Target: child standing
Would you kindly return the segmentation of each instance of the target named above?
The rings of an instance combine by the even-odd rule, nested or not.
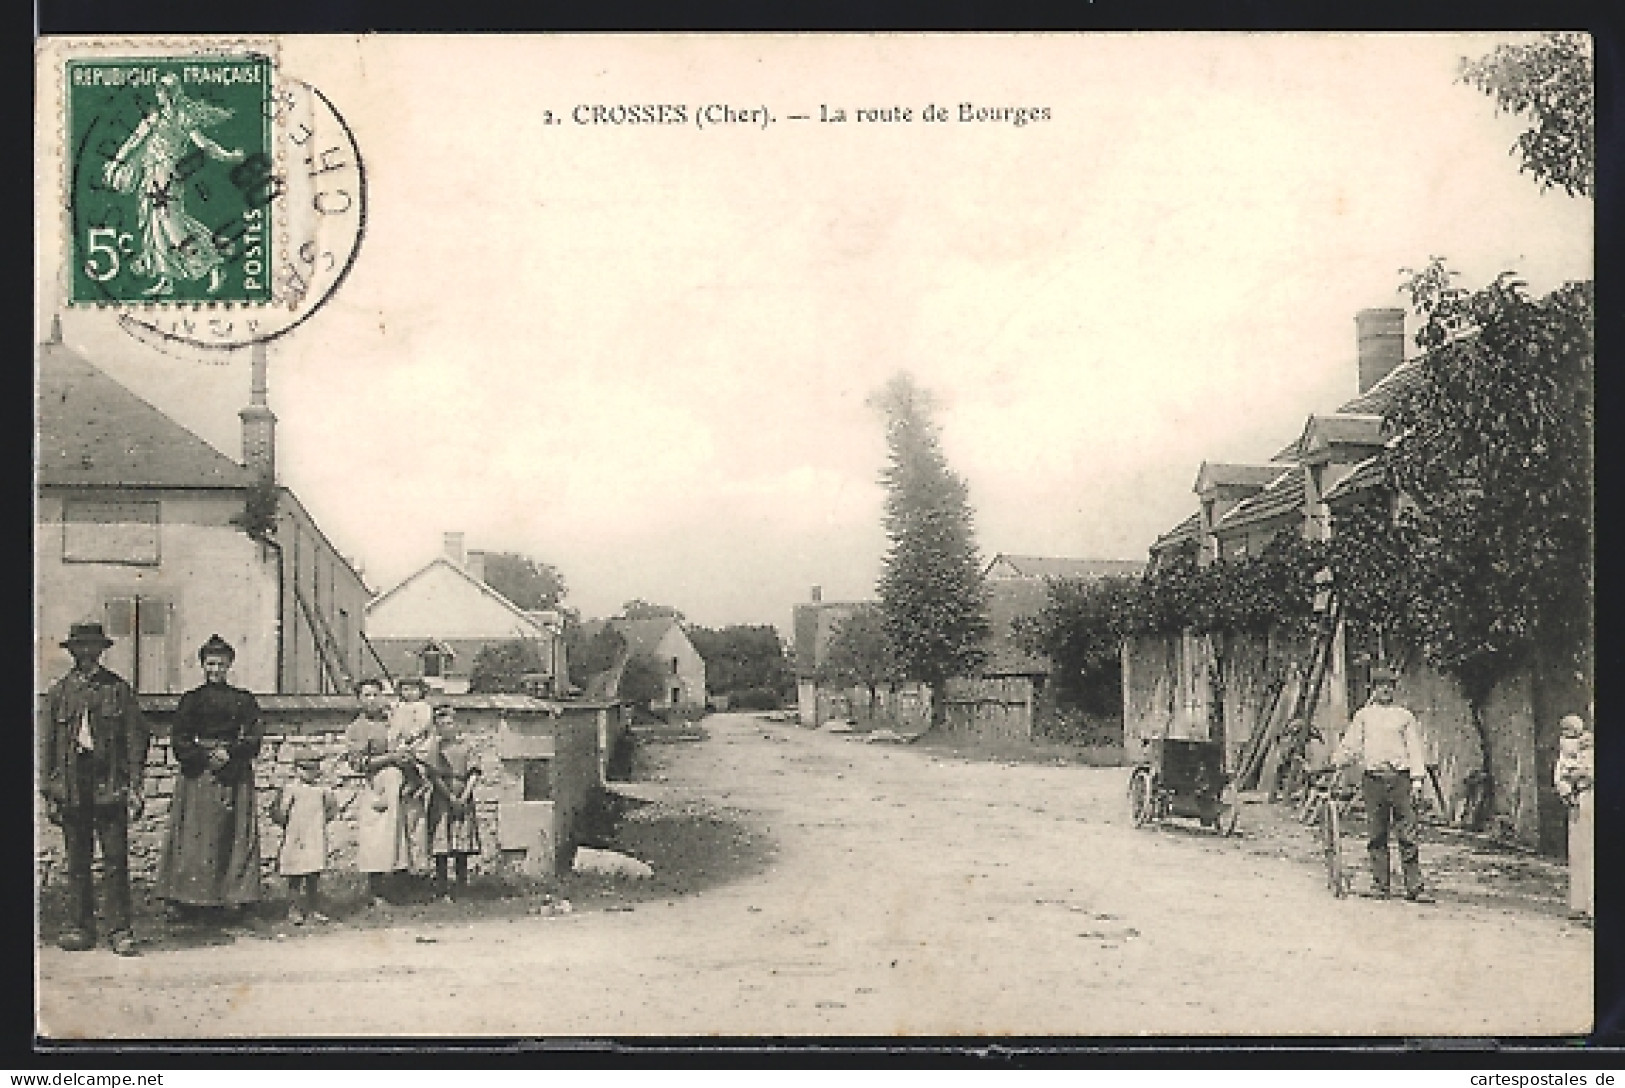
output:
[[[318,885],[321,872],[325,869],[328,849],[326,826],[339,812],[333,792],[320,784],[321,758],[314,750],[298,752],[294,762],[297,779],[282,786],[273,802],[273,818],[285,829],[279,855],[279,870],[288,881],[291,901],[288,913],[289,921],[298,926],[308,920],[319,923],[329,921],[318,909]]]
[[[466,890],[468,879],[468,857],[482,852],[473,793],[481,771],[468,744],[461,735],[452,706],[440,706],[435,712],[436,742],[429,770],[433,789],[429,803],[430,847],[435,863],[434,887],[437,897],[453,898],[447,883],[448,858],[454,862],[457,892]]]
[[[1594,832],[1594,758],[1593,735],[1585,720],[1576,714],[1561,718],[1559,754],[1555,769],[1555,788],[1568,807],[1569,819],[1568,849],[1570,872],[1569,908],[1571,919],[1590,920],[1594,915],[1593,866]]]

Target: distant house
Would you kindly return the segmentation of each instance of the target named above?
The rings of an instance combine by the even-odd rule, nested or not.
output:
[[[988,660],[983,669],[984,675],[1037,678],[1040,686],[1050,670],[1050,663],[1042,655],[1034,655],[1022,647],[1017,631],[1019,620],[1038,617],[1048,600],[1048,584],[1052,579],[1092,580],[1108,577],[1139,578],[1145,568],[1145,562],[1137,560],[1108,560],[1029,556],[1000,553],[990,561],[984,571],[989,591],[989,622]]]
[[[947,729],[1000,737],[1031,737],[1035,723],[1055,709],[1046,699],[1051,663],[1027,650],[1016,633],[1019,619],[1037,616],[1047,602],[1050,579],[1093,579],[1109,576],[1138,577],[1146,565],[1142,561],[1081,559],[1000,553],[983,569],[988,588],[989,639],[986,645],[987,659],[979,675],[951,679],[944,692]],[[860,611],[879,607],[875,601],[824,601],[820,587],[813,587],[812,600],[794,605],[794,657],[798,695],[798,713],[802,724],[815,727],[832,718],[860,717],[869,694],[866,690],[821,682],[831,642],[845,620]],[[921,684],[885,685],[877,710],[913,727],[922,727],[929,720],[931,691]]]
[[[642,657],[653,661],[662,678],[662,695],[651,702],[651,709],[703,708],[706,704],[706,670],[704,662],[678,621],[670,617],[636,620],[615,619],[610,623],[627,641],[629,658]]]
[[[832,688],[819,682],[818,676],[827,659],[830,643],[841,624],[856,612],[879,605],[873,601],[823,601],[821,587],[813,587],[810,601],[796,604],[793,609],[793,660],[797,686],[798,719],[802,724],[813,728],[832,718],[847,718],[853,714],[853,693],[845,689]]]
[[[432,688],[452,694],[467,692],[475,658],[483,647],[523,640],[535,643],[544,679],[560,692],[569,684],[566,656],[557,613],[525,611],[483,581],[483,551],[464,551],[463,533],[445,533],[443,553],[366,605],[369,640],[392,678],[407,675],[423,676]]]
[[[260,693],[330,693],[350,691],[355,678],[375,669],[363,635],[368,591],[359,573],[336,549],[292,491],[275,483],[275,416],[267,405],[265,348],[254,349],[251,402],[241,412],[243,461],[234,461],[64,344],[57,322],[39,351],[37,497],[34,534],[36,683],[44,688],[72,664],[57,644],[72,622],[99,622],[115,641],[103,660],[143,693],[178,692],[201,683],[195,649],[216,632],[237,649],[232,682]]]
[[[999,553],[984,570],[988,592],[989,635],[986,661],[978,677],[957,678],[948,684],[947,728],[1006,738],[1027,738],[1055,719],[1058,711],[1052,696],[1050,660],[1025,648],[1018,629],[1022,620],[1036,618],[1049,600],[1048,587],[1052,580],[1094,580],[1106,577],[1139,578],[1146,565],[1141,561],[1028,556]],[[1117,734],[1099,741],[1115,746],[1122,738]]]

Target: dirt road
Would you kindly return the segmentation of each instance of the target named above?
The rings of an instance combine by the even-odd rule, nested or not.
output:
[[[1135,830],[1127,824],[1123,769],[963,762],[917,746],[877,745],[737,714],[708,718],[709,740],[662,747],[663,778],[632,789],[664,803],[710,807],[778,848],[763,872],[684,898],[638,901],[633,908],[378,929],[338,928],[288,941],[240,939],[229,946],[155,952],[131,959],[41,949],[41,1026],[55,1036],[750,1035],[1547,1034],[1587,1031],[1591,1016],[1592,933],[1564,921],[1550,902],[1478,894],[1444,883],[1437,906],[1331,898],[1306,855],[1259,832],[1226,841],[1195,829]]]

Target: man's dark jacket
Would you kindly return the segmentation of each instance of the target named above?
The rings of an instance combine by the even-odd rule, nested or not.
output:
[[[46,700],[39,728],[39,760],[40,788],[46,798],[68,807],[124,805],[132,783],[140,790],[145,770],[150,731],[130,684],[106,668],[100,666],[88,676],[75,668],[53,686]],[[94,797],[80,796],[80,780],[75,772],[81,716],[87,707],[93,745]]]

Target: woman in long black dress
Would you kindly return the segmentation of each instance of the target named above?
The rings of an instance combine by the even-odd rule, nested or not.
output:
[[[180,766],[171,803],[167,833],[159,864],[156,892],[177,911],[200,907],[241,907],[261,898],[259,846],[253,763],[261,744],[260,708],[252,694],[225,682],[236,652],[215,634],[198,651],[205,683],[181,696],[171,734],[172,752]]]

